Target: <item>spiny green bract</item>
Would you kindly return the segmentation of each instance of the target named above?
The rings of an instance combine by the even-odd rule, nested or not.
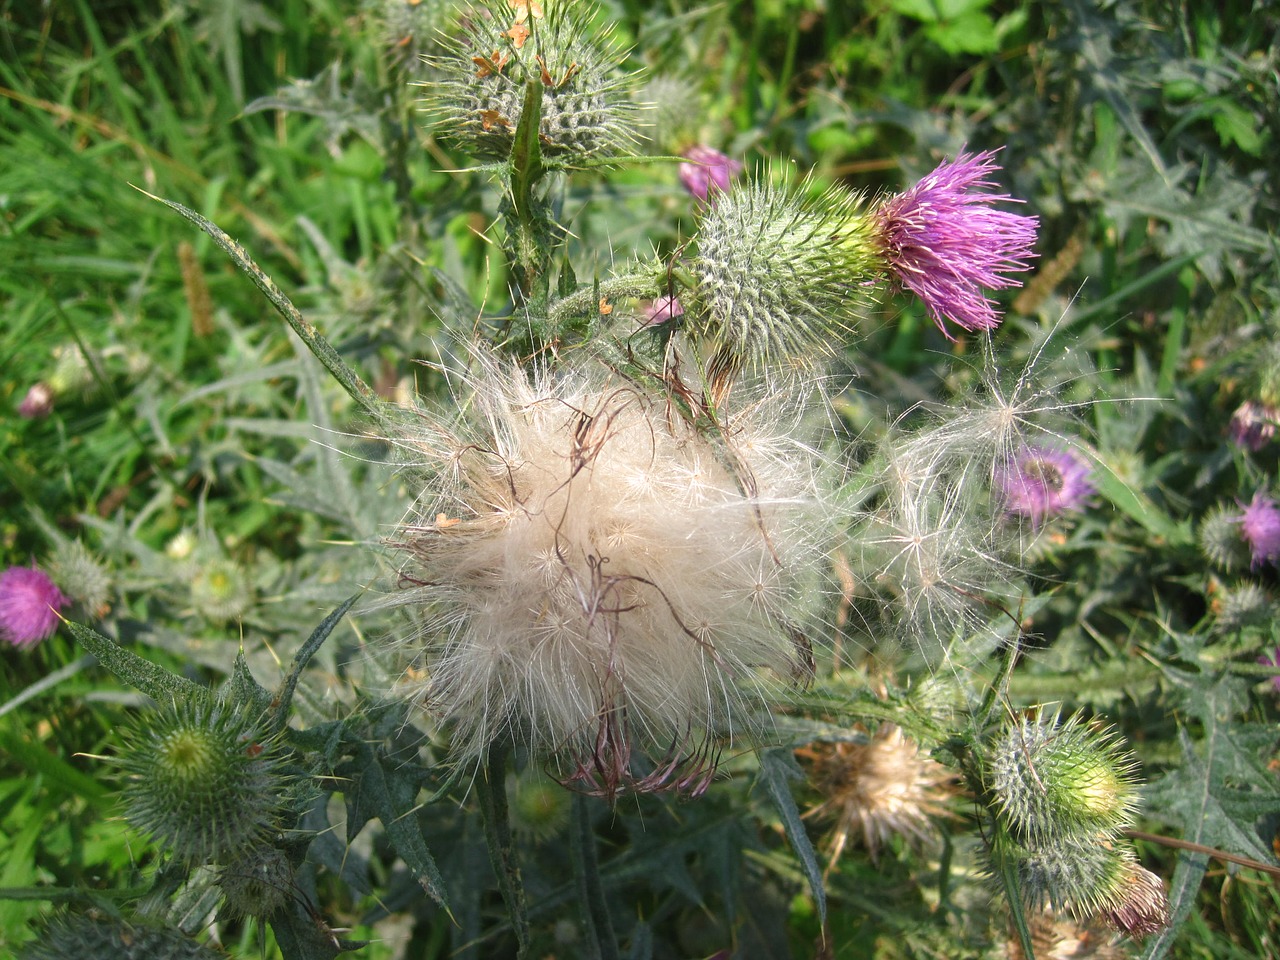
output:
[[[27,944],[18,955],[20,960],[163,960],[217,960],[224,955],[172,928],[141,921],[83,914],[62,914],[52,919],[33,941]]]
[[[564,0],[546,3],[546,14],[537,0],[493,1],[463,18],[464,36],[452,41],[450,52],[432,61],[442,78],[428,85],[440,135],[455,142],[478,159],[504,160],[511,154],[524,107],[527,85],[535,82],[541,89],[539,140],[544,159],[568,161],[615,156],[634,142],[634,105],[628,95],[628,78],[616,70],[621,57],[606,35],[590,29],[596,12],[590,4]]]
[[[1246,570],[1251,562],[1250,551],[1242,536],[1241,525],[1241,511],[1233,506],[1219,505],[1208,512],[1201,521],[1198,533],[1198,541],[1201,551],[1207,559],[1217,567],[1226,571]]]
[[[843,340],[867,298],[866,286],[878,264],[870,224],[858,195],[835,187],[813,197],[805,193],[806,184],[783,186],[760,179],[718,195],[703,213],[696,237],[697,253],[691,265],[696,287],[687,297],[685,323],[690,335],[711,349],[709,375],[717,383],[751,360],[772,360],[831,352],[832,345]]]
[[[294,893],[294,872],[287,855],[277,847],[258,843],[219,868],[217,883],[223,897],[223,911],[232,916],[250,916],[267,917],[286,905]]]
[[[277,828],[288,779],[282,771],[278,751],[246,707],[198,697],[189,703],[164,707],[135,730],[120,760],[129,780],[124,790],[125,818],[188,863],[227,862],[255,846]]]
[[[1136,760],[1121,747],[1112,731],[1084,722],[1078,713],[1063,722],[1041,709],[1034,716],[1020,718],[1007,728],[994,745],[988,761],[987,785],[1001,817],[1017,841],[1032,844],[1054,843],[1089,835],[1115,836],[1130,824],[1137,801],[1133,772]]]

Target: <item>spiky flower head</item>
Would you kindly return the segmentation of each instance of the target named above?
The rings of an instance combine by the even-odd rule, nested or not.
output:
[[[1027,908],[1039,910],[1047,906],[1057,912],[1066,911],[1078,920],[1096,918],[1127,935],[1143,937],[1168,925],[1168,904],[1163,881],[1139,865],[1131,847],[1088,836],[1058,840],[1041,845],[1019,846],[1006,836],[997,838],[991,852],[994,867],[1000,871],[1013,867]]]
[[[1211,509],[1201,521],[1198,532],[1198,543],[1203,554],[1214,565],[1227,572],[1246,569],[1250,562],[1250,551],[1241,534],[1241,514],[1235,507],[1223,504]]]
[[[1022,285],[1008,274],[1029,270],[1039,219],[997,209],[992,205],[1000,201],[1017,202],[1003,193],[977,192],[997,187],[990,178],[999,168],[991,151],[974,155],[964,154],[942,164],[906,192],[883,199],[874,213],[876,242],[888,273],[896,283],[917,295],[944,336],[952,338],[947,321],[967,330],[991,330],[1001,321],[996,305],[983,291]]]
[[[36,567],[10,567],[0,574],[0,638],[16,647],[30,648],[49,638],[56,630],[59,621],[58,612],[69,602],[46,573]]]
[[[83,609],[97,616],[106,606],[111,591],[112,581],[110,573],[79,540],[65,540],[57,545],[50,558],[51,574],[69,600],[78,603]]]
[[[1248,400],[1239,406],[1232,414],[1228,428],[1230,437],[1236,445],[1254,452],[1262,450],[1276,435],[1277,425],[1280,421],[1280,409],[1252,400]]]
[[[743,163],[715,149],[701,145],[695,145],[684,152],[685,161],[678,166],[678,176],[685,189],[693,198],[701,203],[716,202],[716,194],[729,191],[731,180],[743,171]]]
[[[253,590],[247,571],[234,560],[223,557],[214,557],[199,564],[190,582],[191,602],[197,613],[213,624],[222,624],[239,619],[252,607],[254,598]]]
[[[1108,904],[1099,911],[1099,919],[1126,936],[1141,938],[1158,932],[1168,927],[1170,923],[1168,895],[1162,878],[1128,858],[1115,888],[1111,892]]]
[[[134,729],[119,760],[128,779],[123,794],[126,820],[189,863],[231,862],[258,846],[278,827],[289,779],[283,772],[279,748],[246,706],[199,696],[159,708]]]
[[[1039,446],[1025,446],[1005,464],[997,468],[995,482],[998,494],[1008,514],[1028,518],[1033,527],[1038,527],[1049,518],[1082,509],[1094,491],[1088,465],[1073,451]]]
[[[819,599],[826,539],[816,459],[788,417],[786,398],[774,393],[711,424],[590,360],[556,375],[542,369],[530,374],[477,350],[476,370],[466,378],[467,412],[453,425],[424,410],[417,422],[395,428],[419,493],[412,513],[394,541],[408,556],[401,580],[422,586],[399,600],[420,605],[430,678],[423,699],[451,729],[460,761],[479,759],[495,740],[516,740],[540,755],[557,757],[560,773],[606,795],[622,786],[700,788],[710,777],[717,740],[752,727],[748,707],[769,677],[806,678],[811,664],[807,630]],[[630,761],[635,746],[658,763],[652,774],[638,775]],[[700,396],[700,389],[679,383],[677,396]]]
[[[571,801],[570,796],[561,785],[541,771],[533,768],[526,768],[520,775],[509,778],[508,791],[510,796],[509,811],[513,831],[537,841],[545,841],[557,836],[569,822]]]
[[[1252,565],[1255,569],[1265,562],[1276,563],[1280,558],[1280,509],[1272,498],[1261,491],[1257,491],[1240,518],[1240,530],[1251,551]]]
[[[217,875],[217,883],[223,898],[222,911],[231,916],[248,916],[267,917],[283,907],[293,898],[295,885],[293,868],[285,852],[270,844],[255,844],[221,865]]]
[[[851,834],[860,834],[873,860],[895,835],[915,844],[924,845],[937,837],[935,820],[949,816],[948,802],[956,792],[955,774],[919,751],[919,746],[895,725],[884,722],[866,742],[815,742],[797,753],[810,765],[812,782],[825,798],[805,815],[835,821],[828,869],[834,868]]]
[[[696,130],[703,120],[705,111],[701,86],[693,78],[664,74],[649,76],[635,98],[640,106],[639,127],[641,136],[657,153],[677,153],[693,139]]]
[[[1219,589],[1212,595],[1210,609],[1214,617],[1214,629],[1220,633],[1230,633],[1246,627],[1267,625],[1274,620],[1275,610],[1266,590],[1257,583],[1245,582]]]
[[[1061,722],[1059,716],[1042,708],[1029,715],[1015,719],[994,743],[988,759],[986,785],[1004,823],[1019,843],[1039,845],[1079,836],[1115,836],[1130,824],[1138,801],[1134,775],[1136,760],[1122,747],[1114,731],[1086,721],[1078,713]]]
[[[225,955],[191,938],[172,926],[141,918],[126,919],[90,913],[58,913],[40,930],[37,938],[24,945],[18,955],[18,960],[154,960],[225,960]]]
[[[634,141],[634,107],[628,93],[629,78],[617,70],[621,58],[608,35],[593,29],[594,7],[578,0],[494,0],[463,18],[464,36],[453,41],[449,52],[433,60],[442,77],[431,85],[439,132],[480,159],[503,160],[511,155],[530,83],[540,91],[539,141],[544,159],[572,163],[576,160],[607,158],[625,151]]]
[[[690,266],[696,286],[683,300],[686,308],[685,326],[692,337],[710,349],[709,375],[713,385],[728,379],[749,360],[772,360],[826,354],[844,339],[867,299],[865,286],[876,266],[870,220],[862,210],[859,196],[836,187],[815,196],[806,193],[806,185],[783,185],[760,179],[723,194],[704,210],[697,233],[697,253]]]

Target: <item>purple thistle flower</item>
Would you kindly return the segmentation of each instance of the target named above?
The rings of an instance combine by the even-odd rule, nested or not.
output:
[[[1233,412],[1229,425],[1229,432],[1232,440],[1236,445],[1257,453],[1275,437],[1280,417],[1280,409],[1252,400],[1248,400]]]
[[[46,417],[52,412],[54,400],[53,392],[49,386],[42,382],[38,382],[31,386],[17,409],[19,416],[25,419],[41,419]]]
[[[986,297],[983,288],[998,289],[1022,285],[1007,273],[1028,270],[1039,219],[993,209],[993,202],[1013,199],[1004,194],[969,192],[974,189],[996,187],[987,177],[999,168],[993,161],[994,152],[988,151],[971,156],[963,153],[953,162],[944,162],[909,190],[885,200],[876,212],[878,238],[892,279],[921,299],[934,322],[948,339],[955,339],[944,323],[947,319],[966,330],[988,330],[1000,325],[995,303]]]
[[[686,190],[699,202],[714,202],[713,192],[718,191],[728,192],[732,178],[742,171],[743,163],[709,147],[697,145],[685,151],[683,155],[687,161],[678,166],[678,175]]]
[[[52,635],[59,621],[57,613],[68,601],[47,574],[34,567],[11,567],[0,575],[0,637],[16,647],[29,649]]]
[[[656,326],[684,315],[684,307],[676,296],[664,295],[653,300],[642,308],[646,326]]]
[[[1266,561],[1275,562],[1280,559],[1280,509],[1271,498],[1258,491],[1245,509],[1241,519],[1242,535],[1252,551],[1252,564],[1255,569]]]
[[[1256,658],[1259,664],[1280,668],[1280,650],[1279,646],[1270,654],[1265,654]],[[1280,694],[1280,670],[1279,668],[1276,674],[1272,679],[1271,682],[1276,692]]]
[[[1002,496],[1006,513],[1028,517],[1035,528],[1048,517],[1082,509],[1094,490],[1089,478],[1089,467],[1072,452],[1038,447],[1026,447],[996,473],[996,485]]]

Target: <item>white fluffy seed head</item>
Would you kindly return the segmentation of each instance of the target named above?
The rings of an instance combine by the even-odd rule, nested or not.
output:
[[[691,417],[689,411],[590,360],[566,373],[526,372],[480,352],[460,394],[471,399],[454,424],[425,412],[397,438],[421,493],[395,542],[407,555],[402,579],[420,586],[399,598],[419,609],[428,652],[424,699],[429,709],[450,726],[460,758],[479,757],[495,739],[508,738],[563,761],[562,774],[610,795],[623,785],[652,789],[667,783],[696,789],[710,775],[715,741],[751,728],[750,705],[772,680],[804,678],[811,667],[809,634],[821,605],[827,543],[818,457],[796,437],[782,397],[774,395],[741,411]],[[651,775],[630,759],[633,746],[657,763]]]

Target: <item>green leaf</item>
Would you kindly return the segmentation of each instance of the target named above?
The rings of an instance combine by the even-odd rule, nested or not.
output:
[[[1244,152],[1254,157],[1261,157],[1263,140],[1258,119],[1254,114],[1229,98],[1221,97],[1210,100],[1212,123],[1223,146],[1228,147],[1233,144]]]
[[[172,702],[185,702],[194,696],[206,695],[205,688],[173,673],[121,647],[113,641],[86,626],[68,621],[67,625],[73,636],[109,670],[121,680],[160,703]]]
[[[292,698],[302,671],[339,622],[359,597],[358,593],[350,597],[325,618],[317,627],[295,656],[288,674],[282,684],[272,727],[277,730],[282,729],[287,721]]]
[[[995,22],[984,13],[974,11],[965,13],[957,18],[928,26],[924,33],[942,49],[951,55],[974,54],[991,54],[1000,49]]]
[[[822,873],[815,851],[806,831],[789,785],[788,780],[805,778],[790,750],[775,748],[765,751],[761,756],[760,776],[782,820],[784,829],[794,851],[799,858],[817,907],[820,924],[826,923],[826,896]]]
[[[1168,546],[1186,546],[1194,542],[1192,531],[1188,523],[1180,523],[1161,510],[1143,493],[1130,487],[1111,468],[1094,471],[1092,480],[1098,493],[1152,534],[1161,538]]]

